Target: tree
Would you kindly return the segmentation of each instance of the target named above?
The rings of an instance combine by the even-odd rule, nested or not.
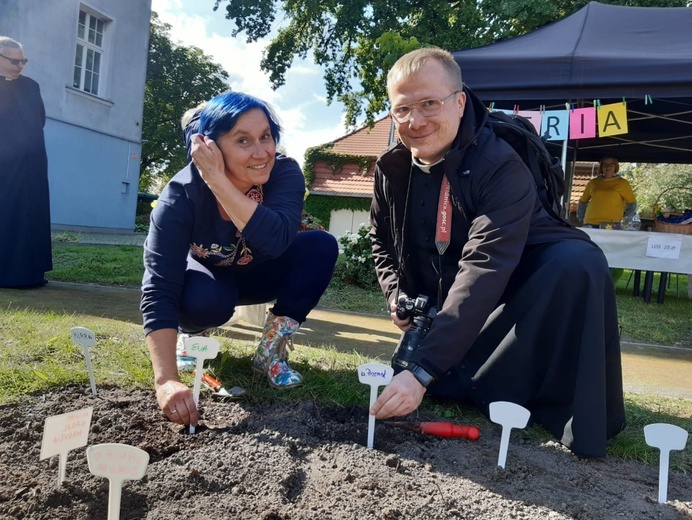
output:
[[[304,59],[311,53],[316,63],[324,68],[324,76],[329,103],[336,99],[345,104],[347,124],[353,128],[363,112],[371,125],[377,115],[386,109],[386,72],[401,54],[422,46],[438,46],[452,51],[490,43],[523,34],[573,13],[587,4],[588,0],[268,0],[261,2],[246,0],[216,0],[214,10],[226,3],[226,17],[235,23],[234,36],[244,32],[249,42],[267,38],[280,13],[283,19],[278,26],[278,32],[265,51],[261,66],[269,75],[274,89],[284,84],[286,74],[296,56]],[[621,0],[604,3],[646,6],[684,7],[687,0]]]
[[[668,208],[678,211],[683,211],[687,209],[692,209],[692,165],[670,164],[632,164],[623,168],[622,176],[627,178],[630,182],[636,195],[639,213],[650,219],[653,215],[653,204],[658,203],[663,208]]]
[[[142,135],[143,139],[141,158],[139,191],[149,191],[155,186],[165,182],[186,164],[186,154],[180,122],[184,112],[228,89],[227,80],[229,75],[221,66],[215,63],[198,48],[179,45],[171,41],[170,32],[171,26],[160,21],[156,13],[152,13],[145,93]]]

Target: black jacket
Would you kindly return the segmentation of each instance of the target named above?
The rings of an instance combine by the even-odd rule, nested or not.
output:
[[[443,304],[427,335],[411,360],[438,378],[461,360],[471,346],[489,315],[499,303],[526,246],[565,239],[589,240],[586,234],[551,217],[543,208],[538,198],[532,175],[510,145],[500,139],[485,125],[487,110],[480,100],[466,88],[467,101],[465,111],[453,146],[439,166],[450,183],[454,208],[452,241],[462,242],[448,249],[462,251],[459,258],[446,260],[441,268]],[[413,169],[410,151],[399,142],[382,154],[376,165],[374,195],[371,210],[373,252],[379,281],[388,303],[394,301],[400,293],[416,298],[412,291],[421,284],[414,280],[406,241],[412,230],[406,228],[406,205],[409,180]],[[434,287],[429,292],[438,292]]]

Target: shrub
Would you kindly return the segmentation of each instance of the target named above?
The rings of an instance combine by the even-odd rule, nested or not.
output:
[[[343,257],[344,261],[340,263],[336,274],[345,280],[363,288],[378,289],[379,286],[375,272],[375,267],[373,258],[371,241],[368,234],[371,227],[365,224],[361,224],[356,232],[352,233],[346,233],[338,239],[339,243],[343,249]]]

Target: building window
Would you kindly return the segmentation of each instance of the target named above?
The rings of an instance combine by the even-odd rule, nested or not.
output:
[[[80,10],[77,28],[77,37],[73,81],[73,87],[95,95],[99,95],[99,85],[101,78],[104,38],[104,32],[107,21],[87,11]]]

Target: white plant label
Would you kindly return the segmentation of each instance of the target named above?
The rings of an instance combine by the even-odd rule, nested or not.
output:
[[[667,503],[667,490],[669,467],[669,455],[671,450],[683,450],[687,444],[688,432],[684,429],[671,424],[662,423],[648,424],[644,428],[645,440],[647,444],[660,450],[659,473],[659,484],[658,503]]]
[[[68,451],[87,445],[93,409],[92,407],[46,418],[45,422],[40,457],[40,461],[59,454],[59,468],[58,485],[62,484],[64,480],[67,455]]]
[[[378,395],[378,387],[389,384],[393,376],[393,369],[389,366],[378,363],[369,363],[358,366],[359,383],[370,385],[370,400],[369,409],[374,405]],[[372,450],[374,442],[375,415],[369,414],[367,447]]]
[[[513,428],[517,428],[521,429],[525,428],[530,417],[530,412],[525,408],[517,404],[505,401],[499,401],[489,404],[490,419],[494,422],[502,426],[501,442],[498,459],[498,466],[504,469],[507,455],[511,430]]]
[[[95,334],[88,329],[81,327],[75,327],[71,329],[71,334],[72,338],[75,342],[83,347],[83,353],[86,363],[91,385],[92,393],[95,397],[97,394],[95,380],[91,363],[91,359],[89,349],[95,345]]]
[[[198,403],[201,387],[201,381],[203,373],[204,360],[215,358],[218,354],[220,346],[218,341],[212,338],[199,336],[194,336],[186,339],[184,345],[187,356],[192,357],[197,359],[196,372],[193,390],[193,397],[196,407]],[[190,434],[195,434],[195,427],[190,424],[189,429]]]
[[[129,445],[114,443],[91,445],[86,452],[89,470],[94,475],[107,478],[109,482],[108,520],[119,520],[122,485],[125,480],[139,480],[144,476],[149,462],[149,454],[145,451]]]

